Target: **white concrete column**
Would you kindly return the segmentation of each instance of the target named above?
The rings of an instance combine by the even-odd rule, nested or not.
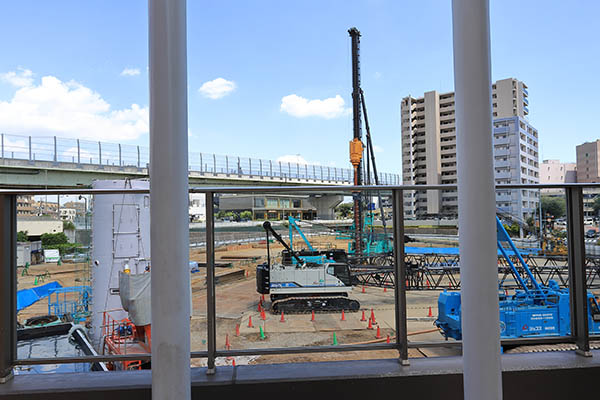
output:
[[[186,40],[186,0],[149,0],[149,54],[150,108],[150,162],[152,285],[152,399],[189,399],[191,395],[190,370],[190,305],[188,209],[187,77]]]
[[[495,214],[495,201],[492,144],[489,0],[453,0],[453,35],[457,141],[458,193],[459,207],[459,243],[460,249],[464,388],[464,398],[469,400],[502,399],[500,349],[497,260]]]

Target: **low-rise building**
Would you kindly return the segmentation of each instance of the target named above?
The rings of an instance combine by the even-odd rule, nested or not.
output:
[[[237,212],[248,211],[252,212],[252,219],[257,220],[281,220],[290,216],[296,218],[307,220],[320,219],[335,219],[335,207],[342,202],[344,196],[332,195],[273,195],[269,194],[263,195],[223,195],[219,197],[219,211],[232,211]]]
[[[573,183],[577,182],[576,163],[564,163],[559,160],[543,160],[540,170],[540,184],[552,184]],[[560,189],[542,189],[542,195],[557,195],[564,194],[564,190]]]

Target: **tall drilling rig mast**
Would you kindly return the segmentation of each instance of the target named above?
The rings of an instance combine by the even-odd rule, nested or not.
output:
[[[353,89],[352,93],[353,107],[353,139],[350,143],[350,160],[354,169],[354,186],[362,185],[362,156],[363,152],[362,133],[361,110],[360,65],[359,59],[360,33],[358,29],[354,27],[348,30],[348,32],[351,38],[352,48],[352,85]],[[353,209],[355,232],[355,252],[356,256],[362,256],[362,199],[361,192],[357,192],[353,194]]]

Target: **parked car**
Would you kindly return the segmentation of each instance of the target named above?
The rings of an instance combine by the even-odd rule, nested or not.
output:
[[[585,236],[588,238],[595,238],[597,234],[596,230],[592,229],[588,229],[590,230],[587,230]]]

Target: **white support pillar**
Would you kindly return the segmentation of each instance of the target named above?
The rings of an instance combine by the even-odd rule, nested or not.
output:
[[[459,243],[460,249],[464,390],[464,398],[468,400],[502,399],[502,380],[501,376],[496,229],[492,142],[490,44],[489,19],[489,0],[453,0],[453,33],[457,142],[458,193],[459,205]]]
[[[149,0],[150,143],[151,240],[152,270],[152,399],[191,399],[190,365],[190,289],[189,266],[188,203],[187,82],[186,36],[186,0]]]

